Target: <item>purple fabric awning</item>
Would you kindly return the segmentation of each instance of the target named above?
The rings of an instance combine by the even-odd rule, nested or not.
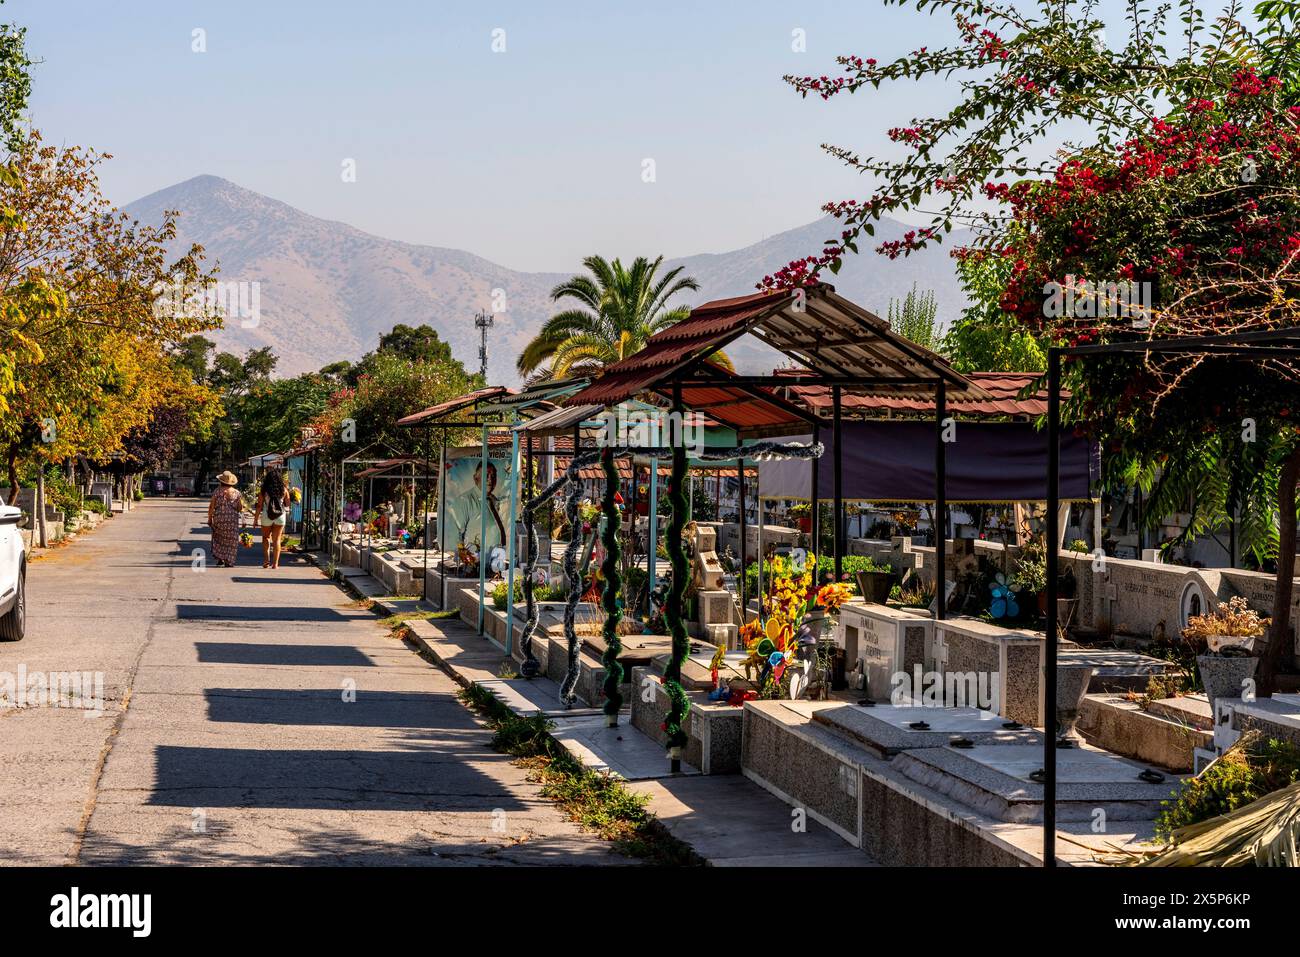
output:
[[[949,502],[1041,501],[1046,499],[1047,434],[1028,422],[958,422],[946,453],[946,494]],[[930,501],[934,500],[936,427],[932,421],[874,420],[843,423],[842,493],[845,500],[872,501]],[[1062,499],[1089,499],[1091,481],[1099,478],[1099,462],[1094,443],[1080,436],[1062,435],[1060,453],[1059,490]],[[760,495],[764,498],[808,499],[811,481],[809,463],[787,460],[760,464]],[[833,497],[833,434],[824,428],[820,437],[826,448],[818,469],[818,497],[827,501]]]

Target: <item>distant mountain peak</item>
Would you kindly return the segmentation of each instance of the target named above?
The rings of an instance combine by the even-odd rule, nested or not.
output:
[[[164,210],[180,210],[174,253],[198,242],[220,267],[220,279],[259,283],[261,308],[256,324],[233,322],[213,335],[221,349],[237,352],[268,345],[281,357],[277,373],[287,376],[311,370],[340,359],[355,360],[376,346],[380,335],[397,323],[433,325],[469,369],[478,369],[478,336],[472,322],[475,312],[493,306],[493,290],[504,289],[509,309],[497,315],[489,340],[489,376],[494,384],[518,384],[514,358],[554,309],[548,292],[572,273],[532,273],[513,270],[462,250],[412,244],[378,237],[344,223],[322,219],[214,174],[201,174],[140,198],[124,209],[146,224],[160,222]],[[739,250],[694,255],[666,261],[665,268],[681,265],[702,286],[688,304],[749,293],[763,276],[814,250],[839,230],[837,222],[828,218],[763,238]],[[941,321],[952,321],[965,304],[945,248],[893,262],[868,251],[848,261],[833,281],[841,294],[883,315],[891,297],[902,298],[914,285],[935,291]],[[773,362],[770,352],[738,342],[727,351],[744,371],[759,371]],[[878,224],[876,240],[899,238],[908,227],[888,220]]]

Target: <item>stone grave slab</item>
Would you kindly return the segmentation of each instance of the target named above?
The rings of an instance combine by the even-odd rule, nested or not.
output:
[[[1147,763],[1154,767],[1186,772],[1194,769],[1196,749],[1209,749],[1212,744],[1212,733],[1185,721],[1174,707],[1160,712],[1149,706],[1145,707],[1123,694],[1088,694],[1082,701],[1077,729],[1091,745],[1111,753]],[[1208,705],[1206,705],[1206,722],[1208,726]]]
[[[971,708],[941,708],[912,706],[876,705],[870,708],[853,705],[811,707],[812,702],[788,702],[790,709],[834,730],[882,756],[891,756],[907,749],[945,747],[954,739],[965,739],[977,744],[1023,743],[1041,746],[1042,734],[1029,728],[1009,729],[1007,719],[992,712]],[[929,725],[924,729],[910,727],[919,722]]]
[[[1237,735],[1257,728],[1270,736],[1300,745],[1300,694],[1278,694],[1268,698],[1258,698],[1251,702],[1237,700],[1222,703],[1231,710],[1230,726]]]
[[[1042,745],[1002,743],[959,750],[948,747],[906,751],[891,763],[909,778],[1002,821],[1021,823],[1041,822],[1045,787],[1030,777],[1044,765]],[[1163,771],[1164,781],[1148,782],[1138,777],[1147,767],[1092,748],[1057,749],[1057,819],[1063,821],[1089,821],[1099,807],[1112,820],[1147,820],[1155,817],[1164,801],[1176,789],[1180,777]]]
[[[719,676],[722,681],[734,677],[743,679],[745,675],[743,663],[748,656],[748,652],[742,651],[728,651],[725,655],[722,665],[719,669]],[[695,668],[703,670],[706,674],[710,672],[710,667],[713,657],[713,652],[699,654],[688,655],[687,663]]]
[[[1042,675],[1046,636],[1035,631],[1003,627],[977,619],[961,617],[934,622],[933,657],[928,663],[929,670],[943,674],[946,680],[949,673],[969,677],[980,694],[987,692],[994,700],[985,703],[998,713],[1026,725],[1040,726],[1044,723]]]
[[[923,665],[932,654],[933,621],[896,608],[875,603],[851,602],[843,605],[836,628],[836,641],[846,651],[846,670],[856,671],[860,662],[866,678],[865,695],[876,701],[889,701],[894,688],[894,676],[900,673],[911,674],[916,665]]]
[[[1152,701],[1147,706],[1147,710],[1158,716],[1206,731],[1213,731],[1213,716],[1207,697],[1202,693]]]
[[[688,738],[684,756],[685,760],[700,769],[703,774],[721,774],[738,772],[740,767],[743,715],[742,708],[716,702],[708,702],[705,691],[687,691],[690,706],[684,725]],[[671,704],[666,693],[660,684],[660,676],[649,667],[638,667],[632,673],[632,688],[629,696],[633,725],[660,745],[666,744],[666,733],[661,729]]]
[[[571,717],[555,718],[551,736],[591,770],[608,771],[628,781],[646,780],[673,777],[665,750],[622,718],[618,726],[611,728],[606,726],[604,714],[587,717]],[[681,775],[698,775],[697,768],[683,760]]]
[[[548,717],[566,717],[601,715],[601,709],[580,707],[566,708],[559,701],[560,685],[542,675],[529,681],[523,678],[483,680],[476,683],[490,691],[517,714],[524,717],[540,715]]]
[[[1058,651],[1058,662],[1062,664],[1086,664],[1094,667],[1094,674],[1089,685],[1090,693],[1115,693],[1127,691],[1145,691],[1151,676],[1178,672],[1178,667],[1172,662],[1132,651],[1117,649],[1077,649],[1061,647]]]
[[[698,651],[688,657],[683,664],[681,683],[683,688],[688,691],[697,690],[707,691],[712,690],[713,686],[709,664],[712,654],[702,654]],[[663,675],[670,657],[667,653],[653,658],[652,665],[656,673]],[[738,674],[743,678],[744,672],[741,667]]]

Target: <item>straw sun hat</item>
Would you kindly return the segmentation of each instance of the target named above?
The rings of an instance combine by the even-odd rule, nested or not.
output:
[[[237,485],[239,480],[237,476],[228,470],[221,473],[217,476],[217,481],[224,485],[231,486]]]

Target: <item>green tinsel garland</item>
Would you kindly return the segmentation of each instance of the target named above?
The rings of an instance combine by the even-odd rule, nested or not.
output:
[[[602,603],[605,613],[603,632],[605,650],[602,659],[605,668],[603,688],[606,699],[603,707],[608,726],[615,727],[622,700],[619,688],[622,681],[623,669],[618,657],[622,650],[619,628],[622,617],[622,604],[618,596],[622,585],[619,569],[620,552],[618,534],[620,523],[620,515],[614,499],[620,485],[620,478],[612,448],[603,449],[602,462],[606,482],[602,506],[605,523],[603,542],[605,554],[601,569],[604,580]]]
[[[672,449],[671,484],[669,499],[671,514],[666,533],[666,548],[670,561],[672,577],[665,607],[665,615],[671,640],[671,654],[664,678],[664,685],[670,705],[665,724],[670,755],[678,758],[689,740],[683,725],[691,705],[680,683],[681,670],[689,652],[689,640],[682,614],[688,575],[688,562],[683,541],[683,532],[686,524],[688,504],[686,488],[687,460],[685,445],[679,441]]]

